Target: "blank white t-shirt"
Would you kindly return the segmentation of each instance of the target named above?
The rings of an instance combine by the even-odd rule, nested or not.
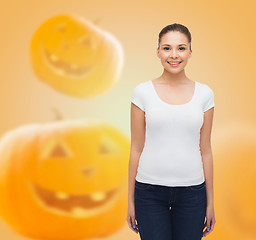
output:
[[[136,180],[141,182],[169,186],[187,186],[199,184],[205,180],[204,175],[202,159],[199,145],[200,141],[200,130],[203,124],[204,118],[204,112],[215,106],[214,101],[214,94],[211,88],[205,84],[195,81],[195,89],[192,99],[187,103],[180,105],[172,105],[167,103],[160,99],[153,85],[152,80],[141,83],[134,88],[131,101],[145,112],[146,130],[145,142],[143,150],[140,157],[137,171]]]

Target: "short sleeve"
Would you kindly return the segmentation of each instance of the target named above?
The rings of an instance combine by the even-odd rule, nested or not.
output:
[[[203,107],[203,112],[205,112],[211,108],[215,106],[214,99],[214,93],[212,89],[208,87],[208,91],[209,89],[206,100]]]
[[[131,101],[133,103],[137,106],[142,110],[145,111],[145,105],[143,99],[143,88],[142,90],[141,85],[139,85],[135,87],[132,94]]]

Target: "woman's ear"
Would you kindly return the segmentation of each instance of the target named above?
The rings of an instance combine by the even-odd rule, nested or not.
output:
[[[157,47],[156,51],[157,57],[160,58],[159,55],[159,49]]]
[[[193,57],[192,56],[192,50],[190,50],[190,53],[189,58]]]

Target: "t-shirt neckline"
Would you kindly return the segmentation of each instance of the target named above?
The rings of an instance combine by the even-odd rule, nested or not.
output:
[[[197,81],[193,81],[195,82],[194,92],[192,98],[187,103],[183,104],[170,104],[162,100],[158,95],[156,91],[153,83],[151,79],[150,82],[150,84],[154,93],[155,96],[158,100],[159,101],[168,106],[173,107],[185,106],[190,104],[194,99],[197,91],[197,87],[198,87]]]

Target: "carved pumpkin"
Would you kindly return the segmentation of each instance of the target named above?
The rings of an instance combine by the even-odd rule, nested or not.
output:
[[[116,38],[109,33],[101,29],[92,23],[84,19],[70,15],[62,14],[51,18],[44,22],[36,31],[32,38],[30,49],[30,56],[33,70],[38,78],[56,90],[75,97],[89,98],[102,93],[110,89],[117,80],[121,72],[123,65],[123,52],[122,47]]]
[[[67,121],[68,120],[43,125],[37,124],[20,127],[9,132],[1,138],[0,145],[0,213],[5,221],[11,225],[17,232],[29,238],[44,239],[69,240],[102,237],[110,235],[117,231],[124,225],[126,217],[128,164],[129,152],[129,140],[118,130],[104,123],[96,122],[92,123],[81,120]]]
[[[216,222],[214,231],[206,237],[210,240],[214,240],[218,239],[229,240],[256,239],[256,209],[255,202],[256,198],[255,194],[256,184],[256,166],[255,162],[256,156],[256,125],[250,125],[247,123],[231,124],[224,126],[216,137],[217,141],[215,145],[214,156],[214,173],[215,194],[214,192]]]

